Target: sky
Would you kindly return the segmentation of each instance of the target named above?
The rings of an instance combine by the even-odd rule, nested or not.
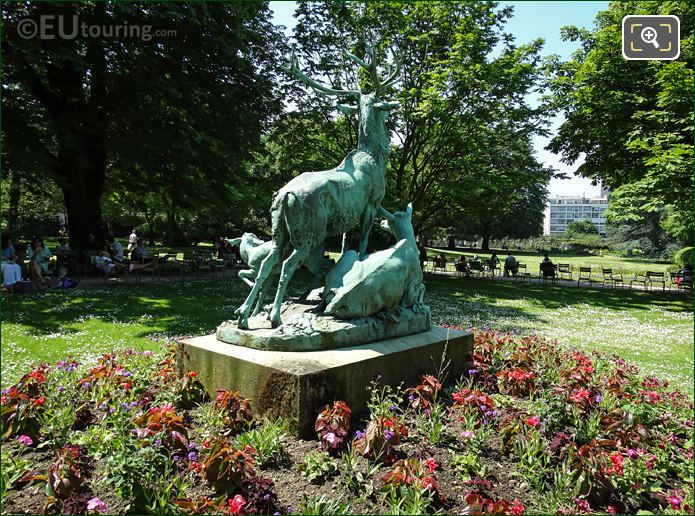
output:
[[[539,37],[545,39],[542,55],[556,54],[567,60],[578,47],[578,43],[561,41],[560,28],[569,25],[588,28],[592,28],[594,18],[599,11],[607,9],[608,1],[515,1],[501,4],[514,6],[514,16],[507,22],[506,31],[515,36],[517,44],[527,43]],[[590,180],[575,176],[568,180],[552,179],[549,186],[550,195],[585,195],[589,197],[598,195],[601,187],[592,185]],[[571,176],[581,162],[569,166],[560,162],[559,156],[544,149],[561,123],[562,117],[554,117],[551,126],[551,137],[545,138],[538,136],[534,138],[534,146],[538,159],[545,164]],[[295,1],[274,1],[269,4],[274,14],[274,23],[284,25],[290,36],[296,21],[292,16],[296,6]]]

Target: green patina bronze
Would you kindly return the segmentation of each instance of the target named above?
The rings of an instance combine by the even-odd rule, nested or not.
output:
[[[358,111],[358,145],[336,168],[318,172],[307,172],[293,179],[276,193],[271,208],[272,238],[267,255],[261,262],[251,291],[245,301],[235,312],[239,317],[238,328],[248,329],[248,317],[272,274],[288,251],[290,255],[282,261],[276,294],[269,318],[273,328],[281,325],[281,308],[287,286],[299,265],[305,265],[316,277],[320,276],[319,260],[323,256],[326,237],[347,234],[354,229],[360,229],[359,257],[364,257],[367,246],[369,233],[385,193],[385,176],[390,140],[385,123],[388,111],[397,107],[399,103],[384,101],[381,96],[385,88],[397,79],[400,67],[397,58],[391,66],[389,76],[383,81],[378,78],[375,55],[372,51],[367,62],[345,51],[344,56],[367,71],[376,90],[370,94],[358,90],[335,89],[321,84],[301,72],[297,58],[292,54],[289,65],[282,68],[320,93],[336,96],[356,101],[358,106],[340,105],[339,110],[344,111]]]

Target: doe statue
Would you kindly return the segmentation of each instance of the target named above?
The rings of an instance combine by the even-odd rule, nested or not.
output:
[[[419,253],[412,225],[413,206],[409,204],[405,212],[390,213],[381,207],[380,211],[397,241],[391,248],[372,253],[361,260],[355,251],[346,251],[332,270],[328,272],[322,303],[325,307],[324,313],[343,319],[368,317],[384,310],[391,310],[406,307],[417,311],[423,308],[424,294],[423,275],[419,259]]]
[[[272,239],[267,256],[262,260],[251,291],[245,301],[235,312],[239,317],[237,324],[240,329],[248,329],[248,319],[254,306],[275,269],[280,268],[279,280],[273,304],[268,316],[273,328],[280,327],[282,303],[289,282],[299,266],[304,265],[318,278],[320,274],[320,263],[327,237],[343,235],[343,251],[346,251],[346,234],[356,229],[360,230],[359,257],[364,257],[367,248],[369,233],[385,194],[385,176],[390,140],[385,122],[389,110],[398,107],[398,103],[386,101],[381,98],[385,89],[399,77],[400,61],[395,57],[385,81],[378,78],[375,53],[370,51],[370,58],[364,60],[344,51],[344,56],[364,69],[370,74],[375,90],[370,93],[354,90],[334,89],[311,79],[301,71],[296,56],[292,55],[288,66],[282,68],[318,92],[356,101],[357,106],[339,105],[341,111],[356,111],[358,115],[358,144],[337,167],[324,171],[304,173],[294,178],[275,194],[271,209]]]

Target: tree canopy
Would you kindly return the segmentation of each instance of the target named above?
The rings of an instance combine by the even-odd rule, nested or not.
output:
[[[692,243],[693,235],[692,201],[693,197],[693,22],[694,8],[691,2],[613,2],[596,17],[596,29],[589,31],[567,26],[563,33],[565,38],[582,43],[580,49],[569,62],[555,62],[555,77],[552,84],[554,106],[562,111],[565,119],[548,149],[560,154],[565,162],[572,165],[582,156],[586,159],[577,169],[582,176],[598,180],[613,190],[608,215],[614,222],[646,220],[652,214],[666,212],[662,227],[684,243]],[[627,61],[620,53],[622,18],[628,14],[676,14],[681,20],[681,55],[675,61]]]

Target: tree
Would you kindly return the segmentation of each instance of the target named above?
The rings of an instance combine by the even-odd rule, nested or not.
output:
[[[297,53],[313,76],[323,76],[338,88],[358,80],[364,89],[369,87],[370,77],[354,75],[354,70],[339,63],[343,48],[361,56],[372,46],[382,58],[394,52],[402,59],[401,79],[393,91],[402,107],[389,118],[395,137],[389,166],[386,205],[401,208],[412,200],[416,210],[415,228],[419,234],[438,228],[454,228],[462,221],[470,221],[469,228],[482,220],[494,221],[505,215],[505,208],[516,205],[518,192],[545,187],[551,174],[536,162],[530,143],[531,135],[544,133],[546,112],[543,106],[532,108],[525,97],[536,90],[541,79],[540,40],[529,45],[515,46],[511,37],[503,33],[504,23],[511,14],[511,8],[498,8],[496,4],[469,2],[445,3],[358,3],[306,2],[298,5],[296,31]],[[324,120],[318,142],[334,138],[339,149],[349,149],[354,140],[354,120],[338,121],[335,116],[335,107],[321,99],[294,91],[292,97],[301,112]],[[327,154],[313,153],[311,159],[327,167],[334,163],[335,144]],[[497,56],[492,55],[498,44],[501,49]]]
[[[598,235],[599,233],[596,227],[590,219],[586,219],[579,221],[572,221],[568,223],[564,232],[566,236],[587,235]]]
[[[613,190],[608,216],[615,223],[644,220],[651,213],[660,213],[666,208],[670,216],[663,221],[667,229],[685,243],[693,241],[692,199],[693,195],[692,169],[693,165],[693,4],[689,2],[612,2],[607,10],[596,15],[596,29],[590,31],[569,27],[564,30],[564,38],[581,42],[581,48],[567,63],[556,62],[552,87],[555,106],[563,110],[565,120],[548,148],[562,155],[564,163],[573,164],[583,155],[586,160],[576,170],[583,176],[598,180]],[[622,17],[628,14],[671,14],[679,16],[681,23],[681,55],[677,61],[626,61],[620,53]]]
[[[62,190],[73,248],[85,248],[90,233],[102,238],[101,200],[106,191],[157,192],[171,223],[176,224],[180,210],[211,205],[220,210],[243,210],[247,201],[246,185],[250,183],[248,162],[271,118],[280,108],[273,80],[281,44],[279,32],[270,24],[267,3],[131,4],[112,2],[55,3],[27,2],[3,5],[3,52],[5,60],[3,91],[3,132],[6,136],[6,168],[26,174],[51,177]],[[176,35],[149,38],[92,36],[79,32],[75,38],[21,39],[16,24],[26,17],[40,25],[42,16],[62,17],[65,24],[71,24],[74,16],[81,22],[100,27],[152,27],[161,31],[174,30]]]

